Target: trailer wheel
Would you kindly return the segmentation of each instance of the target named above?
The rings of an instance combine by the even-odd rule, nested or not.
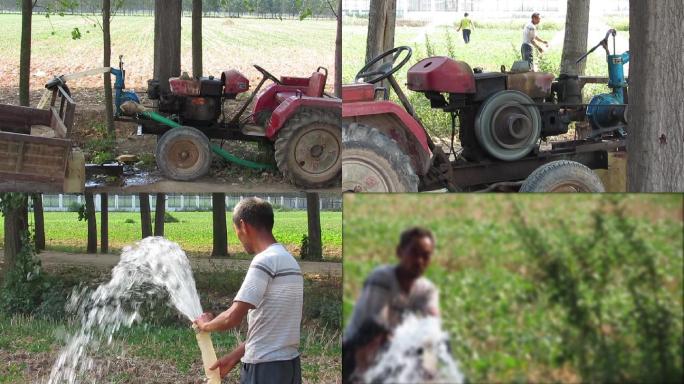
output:
[[[404,154],[397,143],[377,129],[363,125],[355,123],[342,127],[344,148],[342,159],[342,185],[343,191],[363,192],[417,192],[419,180],[412,166],[409,156]]]
[[[178,128],[174,128],[168,131],[159,138],[156,148],[156,160],[158,167],[165,176],[173,180],[182,181],[188,181],[196,179],[208,173],[211,163],[212,158],[209,140],[204,133],[195,128],[184,126]]]
[[[293,184],[307,188],[319,188],[338,183],[340,178],[341,168],[342,145],[340,123],[340,114],[327,109],[306,109],[291,117],[278,134],[275,144],[275,158],[279,169]]]
[[[548,163],[538,168],[529,175],[520,188],[520,192],[587,192],[592,193],[606,191],[599,177],[590,169],[584,165],[577,162],[565,160],[560,160]]]
[[[530,97],[519,91],[505,90],[497,93],[487,99],[480,108],[475,121],[475,132],[477,140],[487,153],[497,159],[505,161],[514,161],[522,158],[531,152],[536,146],[541,133],[541,117],[538,108],[534,106],[534,102]]]

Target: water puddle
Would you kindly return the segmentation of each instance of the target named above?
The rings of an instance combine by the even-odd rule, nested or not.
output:
[[[451,355],[448,344],[448,334],[442,330],[440,319],[436,317],[424,317],[408,316],[395,330],[387,348],[378,358],[375,365],[364,374],[364,382],[376,384],[387,383],[440,383],[459,384],[464,382],[464,377],[459,369],[458,364]]]
[[[178,244],[160,237],[149,237],[132,246],[124,248],[119,262],[112,271],[111,280],[102,284],[94,290],[84,289],[73,292],[67,305],[67,310],[76,315],[80,322],[80,329],[68,338],[52,368],[47,384],[66,383],[96,382],[97,367],[94,358],[101,347],[112,343],[114,333],[123,327],[129,327],[141,318],[139,312],[142,305],[151,297],[166,293],[169,298],[170,304],[191,322],[201,314],[202,310],[188,258]]]

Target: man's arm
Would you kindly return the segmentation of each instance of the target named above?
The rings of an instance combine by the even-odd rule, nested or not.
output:
[[[544,40],[537,36],[536,35],[533,41],[534,43],[534,41],[538,41],[548,46],[548,42]]]
[[[220,377],[223,378],[237,365],[245,353],[245,344],[244,342],[240,344],[232,351],[218,360],[209,368],[212,370],[220,368]]]
[[[238,327],[250,309],[256,308],[251,304],[240,301],[234,301],[230,308],[220,314],[216,317],[210,320],[202,316],[195,321],[200,331],[207,332],[222,331]]]

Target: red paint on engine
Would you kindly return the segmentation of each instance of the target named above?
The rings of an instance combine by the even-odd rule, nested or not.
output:
[[[193,79],[186,79],[178,77],[169,78],[169,84],[171,92],[176,95],[183,96],[199,96],[200,92],[200,84],[199,80]]]
[[[221,76],[221,80],[224,86],[223,94],[237,94],[245,92],[249,90],[249,80],[242,74],[239,71],[231,69],[223,72]]]
[[[475,81],[472,69],[467,63],[440,56],[441,57],[432,57],[422,60],[410,68],[407,75],[407,85],[410,90],[419,92],[432,91],[443,93],[455,93],[460,94],[476,92]]]

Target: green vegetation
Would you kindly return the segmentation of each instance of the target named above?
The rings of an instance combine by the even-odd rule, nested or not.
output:
[[[459,34],[454,26],[440,26],[432,28],[419,25],[397,26],[394,46],[406,45],[413,49],[413,56],[409,63],[395,75],[424,124],[435,136],[445,138],[451,134],[449,115],[441,111],[431,109],[428,99],[421,94],[409,91],[405,86],[407,70],[414,64],[431,55],[448,56],[468,63],[472,68],[480,67],[486,72],[500,71],[502,65],[509,69],[515,60],[520,60],[520,42],[522,30],[525,21],[516,20],[509,22],[493,22],[477,23],[470,45],[465,45]],[[352,23],[345,26],[343,44],[343,83],[352,83],[358,70],[362,68],[365,58],[365,49],[367,28],[365,24]],[[541,25],[540,36],[552,43],[551,47],[540,57],[538,63],[540,70],[559,74],[563,40],[562,25],[546,20]],[[607,76],[607,68],[604,55],[598,51],[587,59],[586,75]],[[609,91],[606,85],[587,85],[584,89],[584,97],[587,102],[592,95]],[[628,32],[619,32],[620,39],[628,40]],[[398,102],[395,95],[391,96]]]
[[[451,334],[454,352],[471,382],[557,382],[562,381],[679,382],[682,374],[683,343],[682,326],[683,252],[682,195],[566,195],[524,196],[482,195],[458,196],[411,195],[395,196],[346,195],[344,203],[344,319],[348,319],[365,277],[376,265],[394,262],[394,250],[400,232],[408,226],[421,225],[434,230],[437,240],[437,249],[427,275],[440,289],[442,312],[446,327]]]
[[[168,239],[178,242],[189,255],[205,255],[210,253],[212,248],[212,218],[210,212],[173,212],[171,216],[178,221],[166,219],[165,234]],[[87,222],[78,220],[77,214],[72,212],[45,212],[46,245],[48,250],[82,253],[86,252],[87,236]],[[276,212],[274,233],[277,239],[291,250],[293,254],[298,255],[302,237],[307,231],[306,211],[290,211],[288,212]],[[140,239],[140,213],[118,212],[109,212],[109,230],[110,252],[118,253],[122,247]],[[341,256],[342,237],[341,228],[341,212],[321,212],[321,223],[324,258],[328,260],[339,260]],[[231,253],[238,254],[244,252],[230,226],[227,237]],[[0,226],[0,248],[3,240],[3,230]],[[99,214],[97,218],[99,224]]]

